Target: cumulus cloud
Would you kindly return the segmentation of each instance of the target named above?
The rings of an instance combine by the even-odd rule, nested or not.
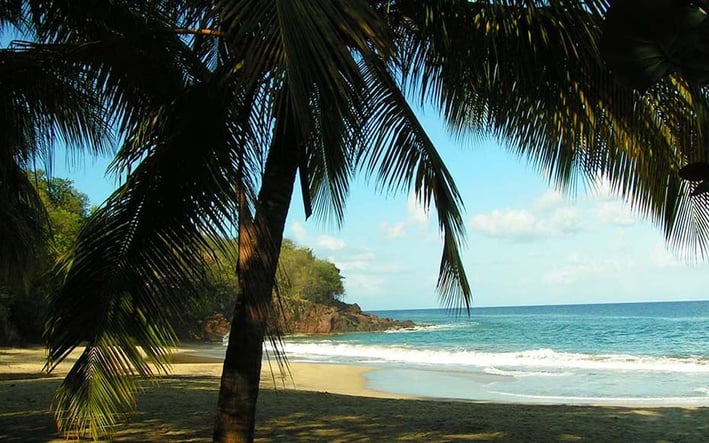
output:
[[[336,264],[343,272],[348,271],[364,271],[369,270],[372,266],[372,262],[376,260],[377,256],[374,252],[368,251],[349,255],[347,256],[336,259]]]
[[[563,267],[551,270],[543,276],[543,282],[548,284],[559,285],[568,285],[574,283],[589,273],[583,265],[568,265]]]
[[[664,269],[677,268],[683,266],[682,262],[669,252],[667,248],[664,244],[657,244],[650,250],[649,257],[651,262],[653,266],[657,268]]]
[[[593,280],[628,271],[637,266],[636,263],[631,259],[627,257],[614,257],[603,260],[593,260],[585,259],[575,252],[568,256],[566,262],[550,270],[542,276],[542,281],[547,284],[556,285],[568,285],[583,281]]]
[[[294,239],[297,243],[301,244],[305,243],[307,237],[307,233],[303,223],[299,222],[293,222],[290,227],[290,232]]]
[[[551,230],[560,234],[564,234],[576,232],[582,229],[582,223],[581,218],[577,209],[573,207],[563,207],[555,210],[551,215],[549,219],[549,223]]]
[[[394,223],[385,221],[381,223],[380,228],[386,240],[400,239],[406,237],[411,227],[415,227],[419,230],[425,229],[429,226],[430,214],[417,200],[414,193],[411,193],[407,200],[407,215],[405,219]]]
[[[628,206],[621,201],[602,201],[596,206],[595,215],[602,223],[618,226],[631,226],[639,221],[638,217],[632,211]]]
[[[610,201],[618,199],[618,195],[613,189],[611,182],[607,177],[601,176],[597,176],[594,180],[590,182],[590,194],[594,200],[603,201]]]
[[[469,228],[490,237],[503,238],[515,241],[531,241],[536,239],[561,236],[574,233],[582,229],[582,223],[577,209],[573,207],[560,207],[547,214],[536,214],[527,210],[495,210],[489,213],[476,215],[471,218]]]
[[[395,239],[402,238],[405,236],[405,232],[406,222],[400,222],[393,224],[386,222],[386,221],[381,224],[381,228],[384,234],[387,239]]]
[[[538,211],[544,212],[556,209],[568,205],[564,197],[560,192],[553,190],[549,190],[535,200],[534,205],[534,209]]]
[[[317,246],[331,251],[343,249],[347,245],[344,241],[331,236],[326,235],[322,235],[317,238],[316,242]]]
[[[355,273],[347,276],[346,279],[348,289],[358,290],[359,291],[376,292],[381,290],[386,280],[381,275],[363,274]]]
[[[416,224],[424,227],[428,225],[429,221],[429,213],[420,203],[417,199],[414,193],[410,193],[407,202],[407,221],[410,223]]]

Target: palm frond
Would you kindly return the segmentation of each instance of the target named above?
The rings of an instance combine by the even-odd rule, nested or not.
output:
[[[38,45],[16,42],[12,48],[0,50],[0,105],[4,110],[0,122],[4,149],[13,149],[19,161],[26,162],[35,157],[47,160],[51,157],[51,150],[58,141],[64,142],[69,148],[80,149],[99,154],[107,153],[110,132],[104,119],[101,105],[89,84],[83,78],[83,72],[64,60],[65,52],[59,47],[51,45]]]
[[[260,81],[265,72],[273,76],[276,88],[283,81],[288,81],[289,105],[294,107],[302,145],[294,147],[302,151],[299,172],[307,216],[311,213],[310,201],[315,204],[315,214],[321,218],[339,223],[342,219],[351,168],[352,154],[345,151],[352,145],[353,130],[361,119],[357,114],[361,99],[361,82],[357,54],[375,52],[384,57],[391,57],[394,52],[392,37],[386,24],[365,1],[327,1],[301,2],[234,0],[219,2],[223,10],[225,28],[228,33],[227,41],[238,58],[244,83]]]
[[[60,142],[75,152],[105,153],[109,148],[110,134],[99,101],[78,70],[64,60],[62,51],[53,46],[17,44],[10,48],[0,50],[0,189],[0,210],[3,214],[3,246],[0,252],[3,278],[24,275],[27,264],[35,258],[35,246],[46,237],[46,212],[34,188],[23,171],[34,169],[38,161],[51,173],[54,146]]]
[[[472,297],[460,254],[460,247],[464,237],[464,224],[461,212],[463,202],[451,176],[430,139],[421,126],[396,83],[392,74],[380,60],[375,58],[365,58],[362,64],[367,73],[367,92],[366,125],[364,147],[357,165],[364,167],[367,173],[375,177],[382,189],[397,191],[411,187],[419,203],[428,211],[432,204],[435,206],[443,239],[443,253],[441,261],[437,288],[445,304],[449,306],[460,304],[469,310]]]
[[[496,137],[518,155],[526,158],[559,187],[575,191],[579,182],[591,185],[600,177],[611,180],[613,187],[639,211],[663,225],[669,241],[676,246],[700,240],[698,218],[679,214],[676,201],[685,201],[683,194],[671,195],[670,191],[684,193],[686,188],[677,183],[677,172],[682,165],[687,151],[700,142],[705,124],[698,116],[691,91],[673,79],[668,79],[644,96],[618,83],[602,62],[598,48],[601,21],[606,2],[565,1],[552,3],[527,1],[482,3],[451,0],[432,4],[420,12],[405,2],[400,3],[407,19],[400,24],[398,32],[406,38],[403,53],[404,78],[409,85],[417,86],[422,101],[429,101],[442,111],[453,133],[461,135],[473,133]],[[696,244],[685,247],[697,250]]]
[[[0,281],[4,285],[19,287],[25,286],[28,282],[26,278],[29,269],[42,245],[48,236],[48,217],[44,206],[35,188],[24,170],[13,159],[0,155],[0,217],[3,221],[0,225],[0,236],[3,240],[0,244]]]
[[[89,1],[72,1],[54,0],[33,3],[31,15],[40,39],[64,47],[67,61],[81,68],[85,77],[101,95],[104,104],[118,133],[123,136],[133,131],[142,118],[143,110],[160,105],[171,99],[184,84],[195,78],[204,79],[207,71],[176,30],[180,24],[172,21],[175,12],[170,9],[169,2],[134,2],[116,1],[100,3]]]
[[[116,413],[133,402],[134,374],[145,376],[153,373],[147,362],[155,363],[158,370],[166,370],[169,360],[164,347],[175,341],[168,319],[177,315],[198,293],[204,277],[204,252],[223,244],[236,220],[237,191],[253,198],[253,184],[249,182],[250,174],[240,173],[239,168],[250,169],[241,156],[243,132],[236,125],[244,119],[243,105],[235,101],[231,93],[212,84],[191,86],[170,105],[158,108],[125,144],[114,167],[136,166],[127,180],[91,218],[82,230],[73,256],[63,266],[64,286],[52,301],[47,335],[50,346],[49,363],[51,369],[79,345],[87,343],[82,357],[63,384],[56,399],[55,408],[63,430],[79,427],[79,432],[89,431],[94,437],[114,422]]]
[[[6,0],[0,4],[0,31],[5,31],[7,27],[13,26],[14,27],[18,27],[22,24],[23,12],[22,14],[23,0]]]

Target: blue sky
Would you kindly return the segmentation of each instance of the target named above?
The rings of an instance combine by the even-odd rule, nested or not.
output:
[[[573,198],[556,191],[529,165],[515,157],[491,140],[456,141],[447,135],[439,119],[423,115],[422,121],[450,169],[464,200],[467,243],[463,253],[465,266],[473,288],[473,306],[498,306],[709,299],[709,268],[703,263],[690,265],[678,260],[666,247],[661,229],[636,215],[602,186],[596,191],[587,193],[581,188]],[[299,197],[294,199],[286,228],[286,236],[337,264],[345,278],[346,301],[358,304],[366,310],[440,307],[435,286],[442,245],[437,232],[436,220],[429,217],[408,194],[382,196],[360,179],[353,187],[344,223],[340,229],[304,218]],[[99,204],[108,196],[115,184],[104,176],[107,159],[87,159],[70,165],[58,158],[54,172],[56,176],[71,178],[79,190],[89,195],[92,203]]]

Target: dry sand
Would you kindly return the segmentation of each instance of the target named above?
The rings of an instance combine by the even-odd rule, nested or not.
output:
[[[531,405],[436,401],[430,399],[394,398],[390,395],[368,390],[362,374],[371,368],[334,365],[291,363],[291,376],[272,375],[268,364],[264,365],[263,381],[257,413],[257,442],[389,442],[398,441],[421,442],[499,441],[520,442],[709,442],[709,408],[674,407],[660,408],[552,405]],[[113,435],[115,441],[209,441],[217,395],[221,362],[201,355],[197,346],[178,350],[171,375],[160,377],[157,383],[148,383],[138,398],[138,411],[129,414]],[[40,349],[0,348],[0,441],[31,442],[62,442],[55,430],[49,408],[53,391],[61,380],[58,376],[46,377],[41,374],[44,351]],[[75,355],[57,369],[57,375],[63,375],[68,369]]]

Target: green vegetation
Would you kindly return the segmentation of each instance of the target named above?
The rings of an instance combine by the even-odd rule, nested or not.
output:
[[[29,275],[42,230],[43,204],[24,173],[34,161],[50,159],[56,140],[87,153],[105,152],[115,139],[120,141],[111,170],[123,184],[84,222],[74,248],[62,263],[62,285],[51,297],[47,334],[50,367],[81,345],[84,350],[62,384],[54,403],[61,430],[99,437],[110,431],[118,412],[133,405],[137,375],[149,376],[169,363],[167,347],[177,338],[170,321],[185,307],[199,302],[206,280],[203,257],[232,249],[228,238],[238,231],[237,280],[221,279],[225,292],[236,286],[236,300],[217,409],[214,441],[253,441],[263,343],[272,332],[273,292],[286,219],[298,183],[306,214],[337,223],[343,220],[351,181],[361,174],[383,192],[406,192],[437,217],[443,244],[437,288],[443,303],[468,308],[473,296],[460,255],[464,234],[461,198],[449,173],[408,101],[431,105],[461,141],[493,136],[564,189],[608,179],[614,190],[663,227],[671,244],[702,253],[709,241],[707,201],[691,196],[695,185],[681,181],[678,172],[688,159],[706,159],[707,92],[690,88],[680,74],[666,76],[644,94],[617,81],[598,51],[608,1],[330,0],[224,0],[168,1],[16,0],[0,3],[0,27],[14,29],[29,40],[0,50],[0,272],[7,283]],[[682,3],[660,2],[672,10]]]
[[[197,340],[208,339],[221,340],[221,336],[227,333],[228,320],[233,312],[238,288],[238,279],[234,271],[236,264],[235,256],[238,241],[229,240],[230,253],[221,252],[206,260],[207,270],[205,285],[200,295],[191,306],[174,317],[171,322],[179,338]],[[286,305],[305,300],[317,304],[331,305],[342,300],[344,294],[343,277],[337,267],[329,261],[317,258],[310,249],[296,245],[292,240],[284,239],[280,254],[276,290],[279,302]]]
[[[35,255],[22,281],[10,280],[0,283],[0,345],[19,342],[41,342],[44,331],[49,293],[58,289],[59,284],[52,276],[52,270],[59,258],[69,253],[78,235],[79,231],[89,215],[88,198],[74,188],[69,180],[54,177],[48,178],[42,170],[27,173],[28,179],[35,187],[37,193],[46,210],[43,240],[37,246]]]
[[[341,301],[344,294],[343,278],[338,268],[332,263],[315,257],[310,249],[298,247],[290,240],[285,239],[281,249],[279,262],[280,272],[278,283],[278,288],[285,299],[300,299],[321,304],[331,304],[337,301]]]
[[[47,178],[44,171],[39,170],[27,173],[46,209],[46,234],[28,274],[26,284],[10,286],[8,282],[0,286],[0,345],[19,343],[38,343],[42,341],[49,299],[52,292],[58,290],[59,284],[53,276],[53,270],[62,257],[70,252],[90,211],[87,195],[77,191],[70,180],[56,177]],[[230,245],[229,254],[219,250],[213,255],[205,254],[205,280],[199,296],[172,317],[171,323],[180,339],[187,340],[218,339],[227,332],[228,319],[233,311],[238,287],[238,279],[234,270],[236,265],[235,256],[238,240],[224,240]],[[331,304],[343,297],[344,293],[343,279],[338,268],[332,263],[315,257],[311,250],[297,245],[289,240],[284,240],[280,256],[278,280],[278,294],[284,304],[297,300],[306,300],[314,303]]]

